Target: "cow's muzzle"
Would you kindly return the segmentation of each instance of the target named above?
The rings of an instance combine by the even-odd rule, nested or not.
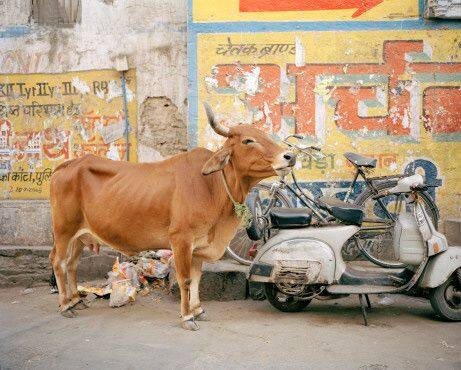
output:
[[[288,152],[284,154],[283,157],[288,163],[289,168],[290,167],[293,167],[295,165],[296,161],[296,154],[291,152]]]
[[[273,167],[278,176],[284,176],[290,172],[292,167],[296,164],[296,154],[291,152],[283,152],[279,157],[277,161],[273,165]]]

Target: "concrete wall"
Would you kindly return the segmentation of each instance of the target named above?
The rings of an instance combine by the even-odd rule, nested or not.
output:
[[[115,64],[118,56],[126,54],[129,67],[134,69],[136,86],[138,161],[152,161],[187,149],[186,126],[187,98],[186,19],[186,2],[178,0],[81,0],[78,21],[74,26],[45,26],[34,23],[30,0],[0,0],[0,81],[7,81],[17,74],[54,73],[115,69]],[[48,201],[44,200],[16,201],[12,200],[0,200],[0,245],[51,245],[51,238]]]
[[[297,174],[306,190],[316,197],[333,194],[344,196],[353,176],[353,168],[343,156],[344,152],[357,152],[377,159],[375,175],[420,172],[431,182],[441,182],[442,186],[430,192],[439,205],[442,221],[460,217],[461,172],[459,165],[461,146],[461,56],[460,52],[461,22],[423,20],[423,2],[416,0],[401,1],[387,0],[361,1],[347,0],[288,2],[271,2],[260,0],[233,0],[211,3],[205,0],[192,0],[189,29],[189,78],[191,87],[189,101],[189,132],[191,146],[218,147],[222,140],[209,129],[201,102],[208,101],[220,119],[229,126],[244,123],[253,123],[279,140],[292,133],[305,134],[307,144],[322,146],[325,157],[315,158],[305,157],[298,162]],[[359,181],[352,198],[363,189],[364,183]]]

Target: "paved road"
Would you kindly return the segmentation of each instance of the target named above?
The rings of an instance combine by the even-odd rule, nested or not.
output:
[[[267,302],[242,301],[224,302],[208,302],[206,306],[212,321],[201,323],[201,331],[188,333],[178,326],[178,303],[168,296],[158,293],[141,298],[131,305],[116,309],[108,308],[108,301],[96,300],[89,309],[81,312],[78,318],[64,319],[56,313],[57,296],[49,294],[45,286],[27,295],[22,295],[19,288],[0,290],[0,369],[32,368],[37,369],[73,369],[80,368],[103,369],[175,369],[262,368],[325,369],[329,368],[348,369],[461,369],[461,323],[448,323],[439,321],[433,316],[429,303],[421,299],[396,296],[393,306],[378,305],[379,298],[372,297],[373,308],[370,314],[371,327],[362,326],[360,312],[355,300],[350,298],[325,302],[315,301],[304,313],[286,314],[274,310]]]

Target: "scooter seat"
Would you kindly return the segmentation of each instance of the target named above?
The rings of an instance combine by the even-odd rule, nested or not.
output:
[[[345,223],[354,225],[361,226],[364,216],[364,211],[362,207],[349,203],[342,201],[335,197],[327,196],[323,196],[318,199],[319,205],[327,210],[332,216],[341,221]]]
[[[294,228],[305,227],[309,225],[311,221],[312,217],[312,211],[307,208],[297,208],[279,207],[275,207],[270,210],[270,218],[272,226],[279,229]]]
[[[376,158],[366,157],[356,153],[348,152],[343,155],[350,161],[350,162],[358,167],[376,168],[377,160]]]

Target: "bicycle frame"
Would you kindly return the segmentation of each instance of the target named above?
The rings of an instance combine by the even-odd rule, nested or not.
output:
[[[354,188],[356,183],[359,176],[366,182],[367,188],[371,189],[374,195],[378,195],[378,191],[374,185],[372,181],[389,180],[400,180],[398,179],[408,176],[403,174],[386,176],[382,176],[369,178],[366,177],[366,173],[360,167],[356,167],[356,171],[354,175],[354,178],[345,196],[344,200],[346,203],[349,199],[351,193]],[[390,219],[394,222],[396,221],[395,217],[389,212],[383,203],[381,199],[377,199],[377,202],[380,206],[382,210],[386,215]]]
[[[328,223],[328,219],[323,215],[321,213],[322,209],[319,204],[304,191],[299,184],[293,171],[291,171],[291,175],[294,183],[298,191],[295,189],[282,178],[280,182],[288,189],[289,189],[292,194],[305,206],[313,211],[313,212],[321,222],[325,224]],[[329,214],[327,211],[323,210],[324,214]]]
[[[327,224],[329,220],[329,213],[326,209],[322,208],[316,200],[311,197],[302,189],[297,180],[294,172],[292,169],[291,174],[296,189],[283,179],[282,177],[278,183],[282,184],[277,187],[284,187],[290,191],[304,206],[312,210],[315,215],[322,224]],[[389,180],[393,179],[398,180],[409,175],[401,174],[387,176],[371,177],[367,177],[365,171],[357,165],[353,180],[345,196],[344,201],[348,202],[351,194],[357,182],[359,176],[365,181],[366,187],[370,189],[374,195],[378,195],[378,190],[374,185],[374,181]],[[316,151],[320,151],[320,148],[313,146],[302,147],[287,141],[291,137],[298,139],[303,138],[299,135],[291,135],[283,140],[284,143],[293,148],[306,155],[312,156],[313,155],[306,150],[311,149]],[[382,210],[392,223],[396,221],[395,217],[388,211],[381,198],[376,200]],[[363,227],[363,230],[367,230],[369,231],[386,229],[390,226],[381,227],[375,226]],[[389,221],[373,220],[374,223],[384,223],[389,225]],[[273,205],[271,200],[268,209]]]

